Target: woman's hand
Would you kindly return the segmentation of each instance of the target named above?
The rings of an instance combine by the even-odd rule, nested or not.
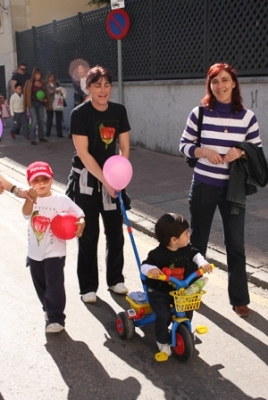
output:
[[[115,189],[113,188],[105,181],[104,183],[103,181],[103,186],[104,186],[109,196],[113,198],[117,198],[117,194]]]
[[[224,162],[224,158],[218,153],[214,150],[210,149],[201,149],[205,152],[204,153],[205,158],[207,158],[209,162],[216,165],[217,164],[223,164]]]
[[[224,162],[232,162],[242,157],[244,153],[240,148],[238,148],[234,147],[230,149],[224,157]]]

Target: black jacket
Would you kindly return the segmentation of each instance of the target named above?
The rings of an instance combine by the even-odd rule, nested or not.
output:
[[[241,158],[236,160],[230,164],[230,176],[228,186],[226,200],[233,202],[232,213],[237,215],[239,212],[239,207],[245,207],[246,203],[246,196],[257,192],[257,186],[264,187],[268,182],[268,171],[267,162],[263,150],[263,148],[247,142],[236,144],[236,147],[245,151],[247,158],[245,159]]]

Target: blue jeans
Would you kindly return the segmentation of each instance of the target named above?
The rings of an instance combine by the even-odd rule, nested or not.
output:
[[[189,197],[189,206],[191,218],[191,230],[192,228],[191,241],[192,245],[198,249],[205,256],[212,223],[217,206],[221,216],[224,236],[224,240],[227,256],[228,278],[228,291],[230,302],[233,306],[237,306],[246,305],[250,303],[249,296],[246,269],[246,262],[244,240],[245,216],[245,208],[239,208],[239,214],[231,214],[232,203],[226,200],[226,196],[227,188],[223,188],[209,185],[193,180],[191,185]]]
[[[43,130],[44,111],[44,107],[42,103],[35,101],[32,100],[31,106],[29,109],[30,114],[31,118],[31,123],[30,138],[31,142],[36,140],[36,134],[35,136],[36,129],[36,125],[38,125],[38,135],[40,140],[44,137]]]
[[[19,134],[21,129],[23,136],[27,136],[28,134],[27,123],[27,119],[25,111],[20,113],[14,112],[13,125],[11,131],[16,134]]]

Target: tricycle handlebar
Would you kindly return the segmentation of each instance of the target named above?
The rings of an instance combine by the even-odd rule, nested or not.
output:
[[[179,280],[173,276],[172,275],[160,274],[158,278],[152,278],[149,273],[148,276],[148,277],[152,279],[155,279],[163,281],[170,282],[174,283],[176,286],[176,290],[180,290],[179,289],[188,287],[193,280],[202,276],[205,272],[202,268],[201,268],[196,271],[195,271],[191,274],[185,279],[183,280]],[[211,264],[212,269],[215,268],[215,264]]]

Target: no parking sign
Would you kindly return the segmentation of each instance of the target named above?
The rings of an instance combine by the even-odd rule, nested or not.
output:
[[[128,15],[126,11],[122,9],[118,9],[110,12],[107,18],[106,23],[106,29],[110,37],[114,39],[119,40],[125,37],[127,34],[129,30],[130,26],[130,20]]]

